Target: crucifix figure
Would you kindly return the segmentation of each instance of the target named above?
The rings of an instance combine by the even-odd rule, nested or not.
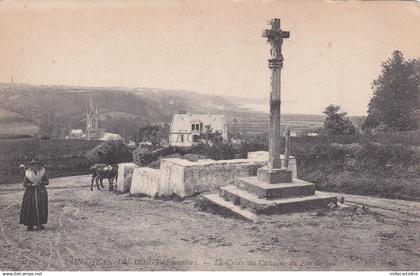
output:
[[[283,39],[285,38],[289,38],[290,36],[290,32],[286,31],[282,31],[280,27],[280,19],[276,18],[271,21],[271,24],[272,28],[267,30],[263,30],[263,37],[266,37],[268,42],[270,43],[271,47],[270,53],[273,59],[283,59],[281,51],[281,48],[283,43]]]
[[[280,132],[281,110],[280,106],[281,104],[281,70],[283,66],[283,58],[281,50],[283,39],[290,37],[290,33],[286,31],[281,30],[280,23],[280,19],[276,18],[271,21],[271,29],[265,30],[263,32],[263,37],[266,37],[271,46],[270,52],[271,56],[269,60],[269,67],[272,71],[271,80],[270,107],[270,124],[269,147],[269,156],[268,167],[271,169],[282,169],[282,166],[280,156],[281,151],[280,148],[280,138],[281,134]]]

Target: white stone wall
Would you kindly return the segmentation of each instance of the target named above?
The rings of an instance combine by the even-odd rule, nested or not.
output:
[[[133,195],[147,195],[152,197],[163,196],[168,196],[174,194],[181,196],[185,196],[184,185],[184,168],[179,160],[184,161],[180,159],[175,158],[173,159],[165,159],[161,160],[160,169],[154,169],[142,167],[134,169],[133,176],[132,175],[130,194]]]
[[[131,163],[122,163],[118,164],[118,177],[116,191],[121,193],[125,193],[129,191],[130,190],[132,175],[134,168],[135,168],[139,167],[135,164],[130,162]]]
[[[134,168],[132,176],[132,182],[130,188],[130,195],[147,195],[151,197],[155,197],[162,194],[161,188],[159,184],[160,182],[160,171],[161,170],[143,167],[141,168]]]
[[[132,175],[130,194],[135,195],[144,194],[152,197],[161,196],[165,196],[174,194],[180,197],[192,196],[199,193],[217,190],[219,187],[234,184],[239,177],[251,176],[255,176],[258,168],[267,164],[268,152],[250,152],[247,159],[222,160],[216,161],[208,159],[195,162],[177,158],[170,158],[161,160],[160,169],[158,170],[144,167],[140,168],[134,168]],[[289,168],[292,172],[293,177],[296,178],[297,171],[295,158],[291,156],[289,160]],[[285,158],[281,156],[282,160]]]
[[[182,197],[185,193],[184,184],[184,169],[187,163],[193,163],[189,161],[177,158],[169,158],[161,160],[160,166],[161,176],[160,181],[161,193],[164,195],[176,194]]]
[[[265,162],[263,160],[236,159],[232,160],[225,160],[205,162],[197,162],[197,164],[184,167],[184,189],[185,195],[192,195],[204,192],[217,190],[219,187],[234,184],[237,179],[241,177],[252,176],[256,175],[256,172],[258,168],[263,166]]]
[[[130,192],[132,195],[141,194],[145,194],[151,196],[161,196],[174,194],[180,197],[190,196],[199,193],[216,190],[222,186],[233,184],[238,177],[250,176],[255,175],[257,168],[261,167],[265,164],[264,160],[250,160],[246,159],[224,160],[216,161],[207,159],[195,162],[191,162],[187,160],[174,158],[163,159],[159,170],[155,170],[144,168],[139,168],[134,170]]]

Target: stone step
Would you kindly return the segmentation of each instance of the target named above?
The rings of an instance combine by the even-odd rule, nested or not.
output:
[[[315,192],[315,194],[308,196],[288,198],[278,199],[273,199],[261,198],[256,195],[241,189],[236,186],[231,185],[229,186],[221,187],[220,190],[219,195],[225,199],[230,201],[235,205],[250,210],[255,213],[264,214],[280,214],[290,212],[298,212],[307,211],[315,209],[324,208],[331,202],[337,202],[337,198],[329,195],[321,194]]]
[[[217,194],[213,193],[214,194],[206,194],[202,195],[205,199],[215,207],[223,209],[223,211],[226,211],[230,213],[235,216],[237,216],[243,219],[255,222],[259,221],[258,220],[258,216],[250,211],[233,204],[232,202],[228,201],[221,197]]]
[[[253,194],[257,195],[258,197],[274,199],[275,198],[286,198],[300,196],[309,196],[315,194],[315,184],[298,179],[294,178],[291,183],[270,184],[263,182],[256,177],[244,177],[238,179],[236,185],[240,188]]]

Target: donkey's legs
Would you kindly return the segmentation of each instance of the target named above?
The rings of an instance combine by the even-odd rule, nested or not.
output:
[[[105,188],[103,184],[103,178],[101,175],[99,179],[100,179],[100,184],[101,188]]]
[[[93,190],[93,184],[96,177],[95,174],[92,174],[91,185],[90,189],[91,189],[92,192]]]
[[[99,184],[99,180],[100,176],[97,176],[96,179],[96,185],[98,190],[101,190]]]

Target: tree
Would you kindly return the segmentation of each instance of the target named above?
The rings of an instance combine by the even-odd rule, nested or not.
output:
[[[409,130],[416,129],[418,125],[415,112],[419,109],[420,79],[420,71],[416,69],[418,65],[415,60],[406,61],[400,51],[394,51],[391,57],[387,61],[382,64],[382,71],[378,78],[372,83],[373,95],[368,106],[368,115],[362,129],[373,129],[381,124],[388,127],[400,130]]]
[[[324,122],[324,130],[327,135],[340,135],[355,134],[355,127],[347,116],[347,112],[340,112],[341,107],[337,105],[330,105],[326,107],[323,113],[327,115],[327,116]]]
[[[223,138],[222,134],[218,131],[213,131],[213,130],[210,125],[206,125],[205,127],[205,131],[204,132],[200,134],[199,140],[200,140],[205,143],[210,145],[219,144],[223,142]]]
[[[50,112],[44,111],[40,116],[38,125],[40,129],[39,131],[39,135],[41,139],[48,139],[52,138],[52,136],[54,128],[54,121],[52,113]]]
[[[155,125],[151,125],[138,129],[131,135],[131,139],[137,143],[137,144],[142,143],[148,142],[152,145],[156,147],[160,145],[161,138],[159,134],[161,130],[159,126]]]

